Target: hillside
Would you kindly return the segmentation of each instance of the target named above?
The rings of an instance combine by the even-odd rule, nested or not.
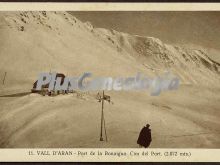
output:
[[[128,72],[131,75],[135,75],[139,71],[144,72],[144,67],[140,65],[125,53],[120,53],[113,49],[109,44],[102,41],[91,32],[88,25],[81,22],[67,13],[47,12],[48,13],[40,12],[9,12],[1,14],[1,32],[0,47],[1,51],[0,53],[1,59],[0,63],[1,71],[0,75],[3,79],[4,72],[7,72],[7,86],[15,86],[22,83],[22,86],[26,85],[26,88],[31,89],[33,83],[37,78],[39,73],[53,71],[60,72],[72,76],[78,76],[87,71],[89,71],[96,75],[113,76],[118,76],[119,73],[126,76]]]
[[[123,75],[131,75],[135,74],[139,71],[151,75],[155,75],[155,72],[161,73],[165,70],[169,70],[181,77],[182,83],[196,83],[209,85],[219,81],[219,71],[220,65],[211,59],[201,50],[194,50],[165,44],[157,38],[149,37],[135,36],[112,30],[94,28],[89,22],[83,23],[68,13],[63,12],[9,12],[7,13],[1,13],[1,37],[0,41],[1,45],[1,59],[0,63],[1,71],[1,78],[6,71],[8,74],[8,81],[7,85],[14,85],[20,82],[28,84],[34,81],[39,73],[43,71],[53,71],[62,72],[69,75],[73,75],[80,74],[86,71],[90,71],[98,75],[108,75],[117,76],[119,71]],[[15,60],[10,60],[16,57],[19,57]]]
[[[136,140],[140,130],[147,122],[151,125],[153,141],[150,147],[187,148],[216,148],[220,147],[219,109],[220,103],[220,64],[216,62],[204,51],[183,46],[169,45],[154,37],[138,36],[107,29],[95,28],[88,22],[82,22],[67,12],[0,12],[0,19],[0,94],[0,147],[99,147],[137,147]],[[150,96],[148,92],[144,91],[115,92],[115,91],[106,92],[111,98],[114,104],[105,103],[106,126],[109,139],[108,143],[99,141],[101,104],[95,98],[97,92],[77,93],[52,97],[35,94],[24,94],[7,97],[3,97],[6,95],[29,92],[39,73],[54,71],[70,76],[79,76],[85,72],[91,72],[96,76],[126,77],[135,75],[138,71],[148,76],[160,75],[165,71],[170,71],[181,79],[181,84],[178,90],[165,92],[156,97]],[[4,84],[2,83],[5,72],[7,73]]]
[[[135,58],[138,61],[146,67],[146,69],[152,72],[157,72],[158,74],[166,70],[171,71],[180,77],[183,83],[198,84],[204,84],[209,85],[214,83],[212,82],[219,82],[220,64],[211,59],[203,50],[188,48],[185,46],[174,46],[163,43],[162,41],[156,38],[152,37],[146,37],[134,35],[130,35],[125,33],[118,32],[113,30],[100,29],[96,29],[97,33],[98,34],[102,33],[101,37],[106,38],[120,51],[124,51]]]

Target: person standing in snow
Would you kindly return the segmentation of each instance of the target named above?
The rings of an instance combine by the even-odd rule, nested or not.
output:
[[[140,132],[137,142],[137,145],[138,143],[140,147],[143,147],[148,148],[152,140],[151,135],[151,129],[149,129],[150,125],[148,124],[145,126],[144,126]]]

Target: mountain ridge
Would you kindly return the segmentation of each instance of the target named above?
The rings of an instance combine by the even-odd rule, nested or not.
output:
[[[90,22],[82,22],[67,12],[5,12],[0,14],[1,23],[0,27],[2,38],[0,39],[1,47],[0,57],[3,59],[0,63],[2,75],[6,72],[16,72],[9,74],[11,79],[7,81],[12,85],[15,85],[15,81],[21,82],[25,82],[30,88],[32,84],[36,79],[39,72],[48,71],[52,71],[63,72],[70,75],[78,74],[86,71],[90,71],[99,75],[104,75],[117,76],[119,72],[126,75],[142,72],[152,76],[158,75],[168,70],[179,76],[183,84],[206,84],[204,85],[217,84],[220,80],[219,75],[220,65],[209,57],[201,50],[193,50],[186,48],[171,45],[164,43],[159,39],[151,37],[132,35],[111,29],[94,28]],[[6,65],[4,64],[9,64],[14,65],[14,69]],[[16,61],[10,60],[16,57]]]

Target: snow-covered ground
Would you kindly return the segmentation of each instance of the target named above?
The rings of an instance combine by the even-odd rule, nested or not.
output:
[[[212,59],[210,55],[201,50],[177,46],[168,45],[156,38],[137,36],[111,30],[95,28],[89,23],[83,23],[66,12],[0,12],[0,78],[2,82],[6,71],[5,83],[0,82],[0,95],[10,95],[15,97],[0,97],[0,147],[130,147],[138,147],[136,142],[140,129],[148,122],[151,126],[153,140],[150,147],[183,148],[220,148],[220,114],[219,110],[220,104],[220,65]],[[101,104],[95,98],[96,92],[86,93],[80,96],[75,93],[53,97],[43,96],[36,94],[28,94],[37,78],[39,73],[54,71],[70,76],[78,76],[87,71],[91,72],[96,76],[124,76],[134,76],[138,71],[150,76],[161,75],[165,70],[169,70],[178,76],[181,80],[181,84],[178,90],[162,92],[160,96],[152,97],[148,92],[132,91],[105,92],[110,95],[114,104],[105,103],[105,119],[108,138],[108,142],[99,142],[100,126]]]

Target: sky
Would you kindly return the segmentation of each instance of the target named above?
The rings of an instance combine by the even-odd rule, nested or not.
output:
[[[75,11],[70,13],[83,22],[90,21],[94,27],[106,28],[137,35],[155,37],[161,39],[163,42],[173,44],[196,45],[204,47],[209,50],[216,55],[220,49],[220,12],[214,11],[201,11],[203,12],[195,11],[192,12],[188,11],[179,11],[175,12],[159,11],[140,11],[136,12],[126,11]],[[218,56],[220,61],[220,54],[216,56]]]

